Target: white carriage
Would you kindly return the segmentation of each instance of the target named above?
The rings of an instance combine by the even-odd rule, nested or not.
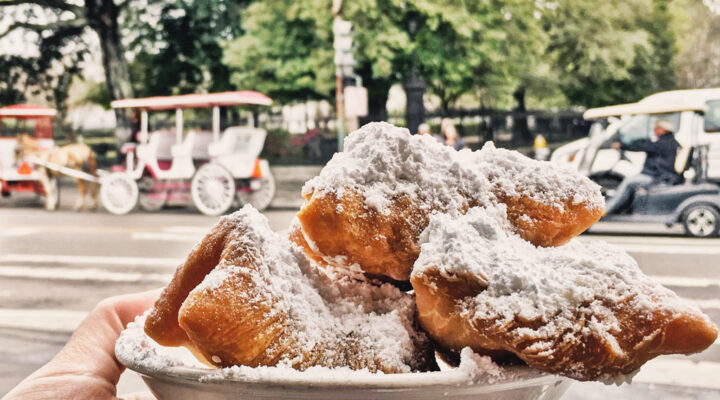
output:
[[[265,130],[248,126],[232,126],[220,131],[220,107],[244,105],[271,105],[272,99],[255,91],[237,91],[230,92],[117,100],[112,102],[112,108],[136,109],[140,111],[140,128],[137,145],[125,145],[122,150],[126,155],[126,165],[103,178],[100,193],[101,201],[107,210],[116,214],[124,214],[133,210],[138,203],[146,210],[156,210],[167,204],[192,202],[198,210],[207,215],[218,215],[227,212],[234,203],[251,204],[259,210],[265,209],[273,198],[275,191],[275,184],[267,161],[259,158],[266,136]],[[212,108],[212,131],[191,130],[183,131],[183,110],[187,108]],[[168,130],[148,131],[148,111],[175,110],[175,133]]]

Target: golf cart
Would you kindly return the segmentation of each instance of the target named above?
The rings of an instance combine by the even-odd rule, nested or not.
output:
[[[638,189],[620,213],[606,216],[602,221],[641,222],[662,223],[669,227],[676,223],[682,223],[687,234],[698,237],[718,236],[720,224],[720,89],[708,89],[658,93],[637,103],[590,109],[583,116],[589,120],[607,120],[593,125],[588,138],[573,142],[557,149],[550,162],[573,167],[601,185],[606,196],[612,196],[618,184],[627,176],[640,174],[646,153],[611,149],[610,144],[617,141],[627,143],[640,139],[650,138],[656,120],[669,119],[676,128],[675,137],[681,147],[676,158],[675,169],[684,179],[676,185],[656,184],[646,190]]]

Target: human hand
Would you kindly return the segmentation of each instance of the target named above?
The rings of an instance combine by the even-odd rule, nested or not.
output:
[[[116,386],[124,368],[115,357],[114,350],[115,343],[121,332],[135,317],[151,307],[160,294],[160,289],[145,292],[112,297],[101,301],[78,327],[61,351],[50,361],[25,379],[6,395],[2,400],[63,399],[117,399]],[[125,399],[155,399],[149,392],[124,396]]]
[[[614,149],[618,150],[621,149],[621,143],[619,142],[614,142],[611,144],[611,148]]]

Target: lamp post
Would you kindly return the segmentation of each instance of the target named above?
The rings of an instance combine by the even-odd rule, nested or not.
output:
[[[407,127],[411,133],[416,133],[420,124],[424,121],[424,108],[423,97],[426,85],[419,73],[417,67],[416,52],[414,48],[411,54],[411,66],[409,75],[404,85],[404,89],[406,94],[406,111],[405,118]],[[408,31],[410,35],[410,39],[414,43],[417,30],[417,14],[411,13],[408,20]]]

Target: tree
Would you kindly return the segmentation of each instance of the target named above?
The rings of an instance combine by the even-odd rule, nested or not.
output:
[[[720,86],[720,2],[716,2],[697,0],[675,0],[671,5],[671,13],[676,16],[672,27],[677,36],[678,52],[676,63],[677,80],[679,88],[708,88]],[[715,7],[709,9],[710,5]]]
[[[656,91],[672,89],[675,85],[673,68],[676,51],[674,33],[671,26],[672,17],[668,6],[669,0],[611,0],[604,2],[594,2],[582,0],[558,0],[545,8],[545,25],[550,37],[548,52],[552,57],[559,74],[560,87],[571,104],[591,107],[633,101]]]
[[[252,3],[242,14],[244,35],[226,44],[224,61],[232,70],[231,82],[238,87],[255,89],[267,94],[280,103],[313,99],[330,99],[334,86],[334,74],[331,25],[330,1],[301,0],[290,3],[277,0]]]
[[[96,34],[99,40],[108,91],[114,99],[132,97],[133,92],[130,80],[129,70],[120,36],[119,15],[129,1],[116,3],[112,0],[84,0],[83,5],[61,0],[0,0],[0,6],[5,11],[20,14],[23,18],[13,18],[14,22],[4,31],[0,33],[1,38],[17,30],[36,33],[38,39],[39,53],[33,57],[17,57],[10,60],[14,66],[34,66],[27,70],[28,79],[49,82],[54,92],[56,106],[62,110],[68,86],[72,80],[72,76],[79,74],[81,61],[88,50],[85,35],[89,32]],[[128,129],[130,124],[123,111],[117,110],[116,115],[119,130]],[[53,75],[53,68],[59,62],[65,67],[63,74]],[[121,138],[129,133],[120,134]],[[37,18],[41,13],[44,18]],[[13,9],[8,8],[13,6],[19,6]]]
[[[351,21],[354,27],[353,40],[357,64],[355,70],[369,91],[371,120],[386,118],[385,105],[391,84],[405,81],[414,61],[431,92],[441,99],[442,107],[447,110],[463,93],[470,93],[507,75],[507,27],[514,23],[513,10],[521,8],[524,2],[520,0],[480,0],[464,2],[448,1],[359,0],[344,2],[341,18]],[[270,0],[252,4],[242,15],[245,34],[227,45],[225,61],[233,70],[233,82],[239,86],[255,87],[266,92],[281,102],[331,97],[334,84],[331,1],[298,0],[289,5],[284,1]],[[414,41],[409,33],[411,20],[414,25]],[[515,40],[524,41],[525,37],[519,36]]]
[[[147,6],[160,8],[157,24],[148,24],[141,14],[147,11],[143,9],[132,9],[125,25],[127,30],[132,33],[128,49],[136,54],[131,64],[131,72],[135,91],[140,96],[180,94],[196,92],[217,92],[232,89],[229,70],[223,62],[222,42],[233,39],[241,33],[240,24],[237,18],[240,9],[246,6],[249,0],[211,0],[183,2],[163,0],[149,0]]]

